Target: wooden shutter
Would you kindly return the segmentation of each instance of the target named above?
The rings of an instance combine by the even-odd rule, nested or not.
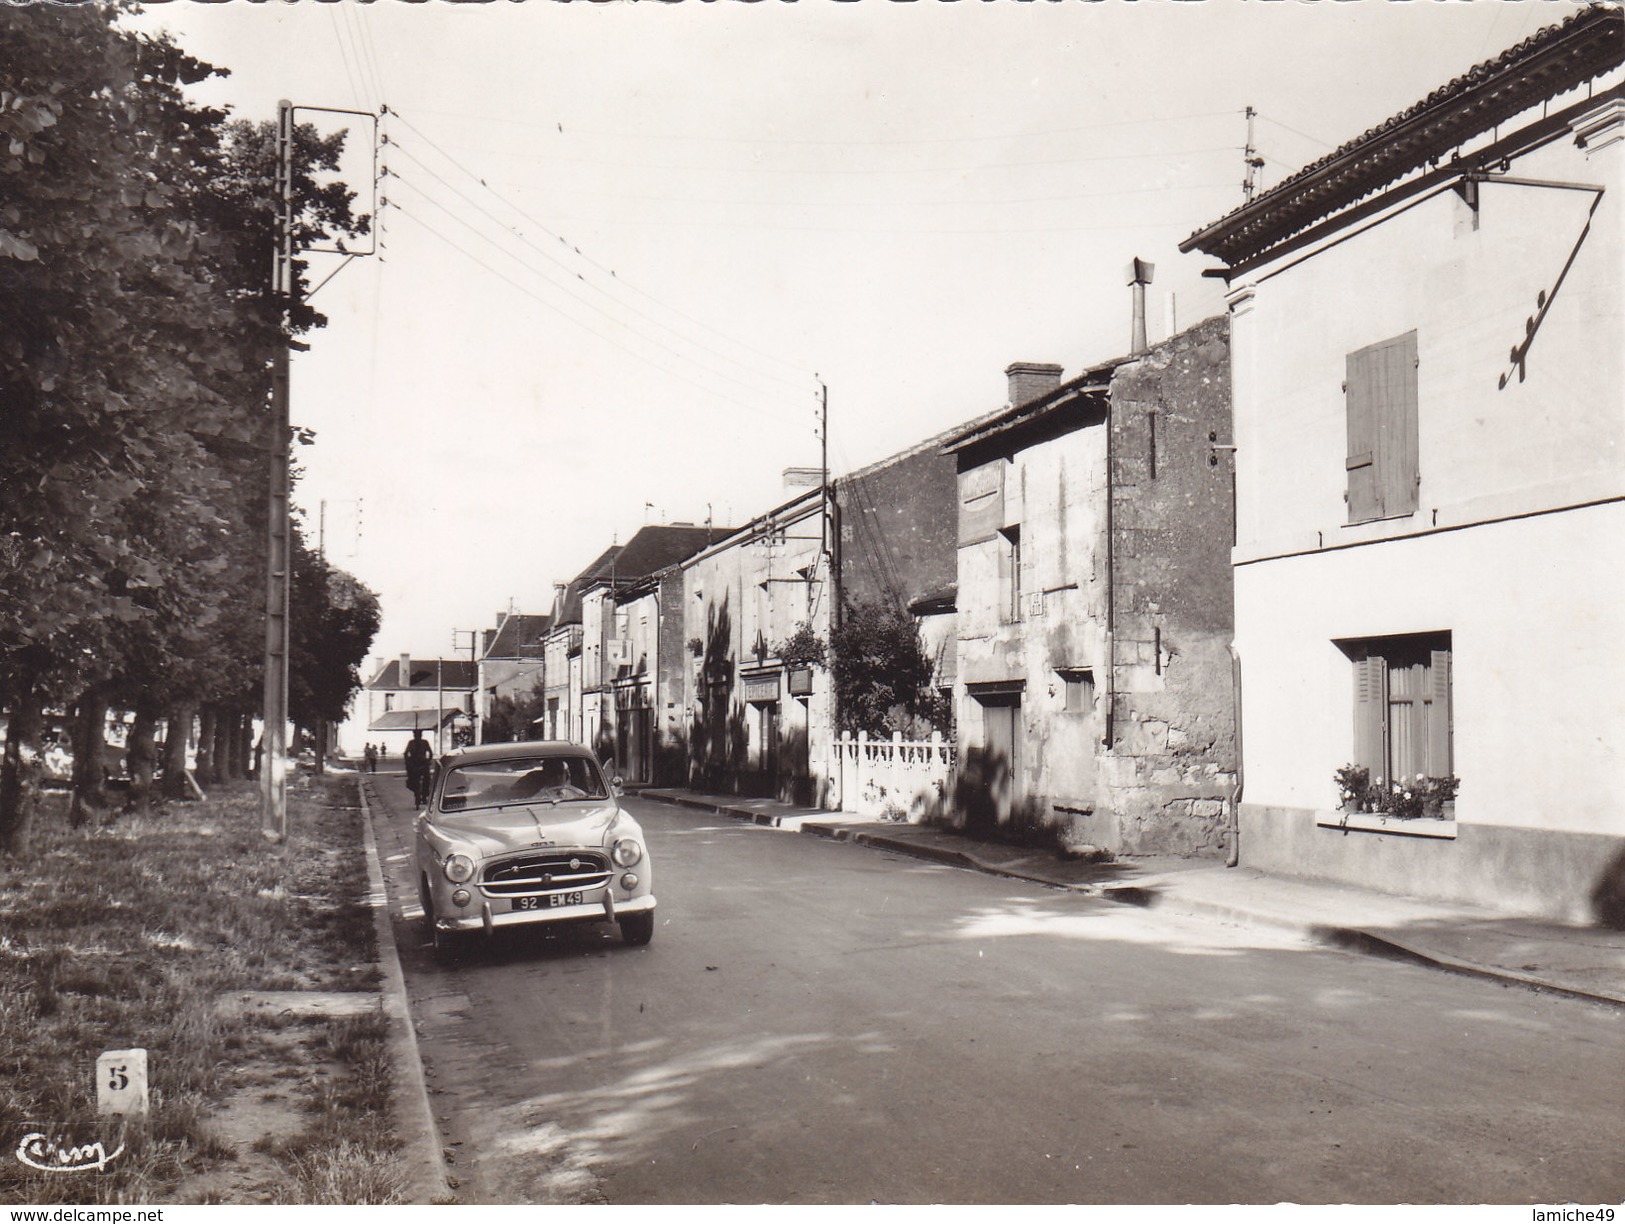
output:
[[[1393,517],[1413,513],[1418,505],[1417,333],[1412,331],[1374,348],[1374,372],[1378,380],[1377,398],[1380,405],[1377,444],[1377,478],[1382,517]]]
[[[1369,770],[1373,780],[1388,774],[1385,733],[1388,701],[1386,660],[1379,656],[1372,656],[1354,662],[1354,714],[1353,763]]]
[[[1417,333],[1413,331],[1352,353],[1346,358],[1347,472],[1348,521],[1354,523],[1409,514],[1416,510],[1419,475],[1417,432]]]
[[[962,473],[959,479],[960,508],[958,546],[964,547],[994,539],[1001,527],[1007,522],[1005,502],[1005,470],[1009,464],[1000,459]]]
[[[1372,348],[1347,354],[1345,392],[1347,428],[1347,455],[1346,460],[1348,521],[1356,524],[1381,517],[1381,504],[1376,467],[1378,406],[1375,396],[1377,381],[1372,372]]]
[[[1425,772],[1430,776],[1449,776],[1453,774],[1451,691],[1452,652],[1448,650],[1431,650],[1427,688],[1427,736]]]

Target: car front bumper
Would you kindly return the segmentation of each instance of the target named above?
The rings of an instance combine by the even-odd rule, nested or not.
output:
[[[603,898],[575,905],[544,909],[503,911],[494,908],[491,899],[483,899],[477,913],[454,917],[439,917],[436,922],[437,929],[450,932],[468,932],[483,931],[488,935],[499,928],[511,926],[594,921],[612,921],[630,914],[655,910],[656,898],[648,893],[616,902],[609,890],[605,890]]]

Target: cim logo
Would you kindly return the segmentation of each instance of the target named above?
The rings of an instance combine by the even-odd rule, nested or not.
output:
[[[73,1172],[105,1169],[107,1165],[125,1151],[122,1136],[112,1152],[107,1151],[105,1144],[99,1140],[88,1143],[74,1143],[60,1135],[41,1130],[24,1134],[16,1150],[18,1160],[34,1169],[50,1172]]]

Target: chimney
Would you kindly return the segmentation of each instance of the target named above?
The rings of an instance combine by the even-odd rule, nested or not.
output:
[[[1020,407],[1056,389],[1060,384],[1063,369],[1061,365],[1046,363],[1016,362],[1008,366],[1005,372],[1008,380],[1009,392],[1009,402],[1012,407]]]
[[[783,486],[786,491],[801,488],[819,488],[823,481],[822,470],[817,468],[799,467],[790,467],[783,470]]]
[[[409,688],[411,683],[411,656],[407,653],[401,653],[399,660],[399,682],[401,688]]]
[[[1153,279],[1154,265],[1136,257],[1126,271],[1133,291],[1130,355],[1138,355],[1148,350],[1146,326],[1145,288]]]

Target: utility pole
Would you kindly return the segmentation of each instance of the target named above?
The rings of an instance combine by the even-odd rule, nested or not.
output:
[[[1248,104],[1244,112],[1247,124],[1247,133],[1244,153],[1245,175],[1243,186],[1245,203],[1251,203],[1257,189],[1256,172],[1262,169],[1264,162],[1258,155],[1254,143],[1254,120],[1257,115],[1255,108]]]
[[[279,335],[273,353],[270,435],[268,447],[266,630],[265,634],[262,727],[259,781],[262,832],[271,841],[285,841],[287,829],[289,611],[292,557],[289,382],[290,349],[307,347],[292,339],[291,310],[295,297],[294,258],[294,141],[296,108],[366,116],[374,120],[374,160],[376,166],[377,116],[367,112],[318,107],[297,108],[288,99],[278,101],[274,195],[276,222],[271,289],[277,306]],[[377,253],[376,242],[372,251],[345,252],[342,248],[308,248],[346,255],[346,260],[315,289],[319,289],[354,258]]]
[[[262,831],[267,838],[281,843],[286,837],[289,609],[291,578],[291,546],[289,450],[289,331],[293,289],[293,104],[285,99],[278,102],[275,185],[276,207],[276,239],[271,288],[278,308],[278,337],[273,357],[271,417],[269,446],[268,539],[263,724],[259,773]]]
[[[452,633],[452,647],[454,651],[458,648],[458,636],[466,632],[469,636],[470,660],[474,678],[474,691],[471,701],[472,708],[470,712],[473,724],[473,745],[478,745],[481,741],[480,735],[482,722],[482,704],[484,692],[480,665],[477,656],[479,630],[468,630],[454,629]]]
[[[828,454],[828,396],[827,385],[820,380],[821,399],[819,432],[821,447],[821,518],[820,553],[821,559],[828,549],[829,479]]]

